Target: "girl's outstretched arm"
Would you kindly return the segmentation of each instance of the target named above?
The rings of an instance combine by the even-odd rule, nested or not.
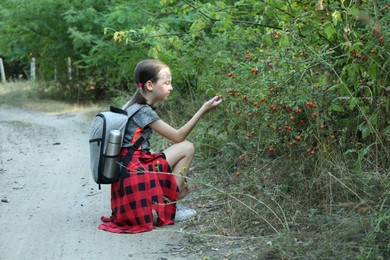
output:
[[[178,130],[174,128],[162,120],[158,120],[150,124],[149,123],[149,127],[164,137],[176,143],[184,141],[200,119],[206,113],[216,108],[222,101],[222,100],[219,96],[215,96],[215,97],[204,103],[202,106],[188,122]]]

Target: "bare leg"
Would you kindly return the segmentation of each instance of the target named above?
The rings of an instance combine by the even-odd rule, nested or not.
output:
[[[184,141],[173,145],[165,150],[164,153],[168,162],[172,168],[172,172],[175,176],[176,181],[179,188],[179,199],[183,198],[188,194],[188,190],[185,184],[185,178],[190,166],[194,156],[194,147],[192,143],[187,141]]]

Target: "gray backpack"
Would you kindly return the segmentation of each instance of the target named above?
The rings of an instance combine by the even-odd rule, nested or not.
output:
[[[93,180],[98,184],[100,190],[100,184],[109,184],[118,180],[122,167],[120,167],[121,163],[120,148],[121,148],[125,130],[127,124],[130,119],[139,109],[146,105],[134,104],[129,107],[127,111],[120,108],[110,107],[110,111],[102,112],[97,114],[91,124],[90,139],[89,138],[90,154],[90,162]],[[143,140],[137,140],[133,147],[135,151],[141,143],[142,144]],[[108,168],[112,172],[110,173],[106,173]],[[112,154],[114,147],[117,152]],[[139,139],[143,138],[142,134]],[[113,137],[116,141],[112,141]],[[110,138],[110,132],[111,134],[111,141]]]

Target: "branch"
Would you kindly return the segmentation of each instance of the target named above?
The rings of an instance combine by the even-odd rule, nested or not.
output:
[[[232,20],[232,22],[237,23],[246,24],[254,26],[269,28],[278,29],[278,30],[282,30],[282,28],[277,26],[260,24],[259,23],[255,23],[246,21],[236,20]],[[198,12],[203,16],[207,18],[209,20],[213,22],[216,22],[221,20],[214,19],[209,16],[203,12],[201,11],[197,8],[191,3],[187,0],[183,1],[185,2],[192,8],[197,12]]]
[[[267,25],[263,24],[250,22],[246,21],[236,20],[232,20],[232,22],[237,23],[246,24],[260,27],[271,28],[275,29],[282,30],[283,28],[276,26],[271,25]]]
[[[209,16],[198,9],[191,3],[187,0],[183,1],[186,3],[191,7],[197,12],[198,12],[203,16],[207,18],[209,20],[214,22],[218,20],[216,20],[214,19]]]

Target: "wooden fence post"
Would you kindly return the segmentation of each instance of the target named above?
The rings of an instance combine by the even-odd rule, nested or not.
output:
[[[5,83],[6,81],[5,71],[4,68],[3,60],[4,59],[0,58],[0,71],[1,75],[2,83]]]
[[[55,62],[54,65],[54,81],[57,81],[57,67]]]
[[[34,56],[31,60],[30,65],[30,77],[32,81],[35,81],[36,79],[36,64]]]
[[[71,59],[72,58],[68,57],[68,73],[69,81],[73,80],[72,79],[72,70],[71,63]]]

